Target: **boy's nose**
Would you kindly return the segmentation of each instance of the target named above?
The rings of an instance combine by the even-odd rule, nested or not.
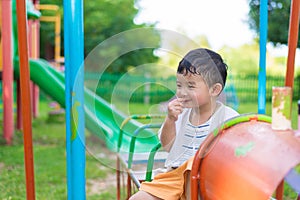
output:
[[[177,90],[176,95],[177,97],[181,97],[181,98],[186,96],[187,94],[187,92],[183,89],[179,89],[181,90]]]

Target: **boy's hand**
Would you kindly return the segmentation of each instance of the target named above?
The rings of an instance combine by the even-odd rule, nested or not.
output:
[[[177,121],[179,114],[181,114],[183,110],[182,98],[181,100],[181,98],[177,98],[173,100],[168,104],[168,118],[173,121]]]

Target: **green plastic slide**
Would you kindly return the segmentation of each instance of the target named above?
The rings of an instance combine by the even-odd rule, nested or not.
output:
[[[88,130],[99,137],[104,140],[108,148],[112,151],[116,151],[120,130],[120,124],[127,116],[122,115],[120,112],[112,108],[112,106],[89,89],[85,88],[84,93],[85,125]],[[41,88],[40,89],[50,96],[63,107],[65,107],[65,95],[64,74],[53,68],[47,61],[40,59],[36,60],[30,60],[30,79]],[[134,152],[149,152],[159,141],[155,133],[150,130],[143,130],[136,139],[136,146]],[[132,135],[135,130],[143,124],[131,119],[124,128],[124,132],[121,149],[122,152],[128,152]],[[17,60],[15,60],[14,67],[15,76],[19,77],[19,64]]]

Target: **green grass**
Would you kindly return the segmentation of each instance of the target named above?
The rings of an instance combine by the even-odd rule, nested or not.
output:
[[[49,118],[48,114],[51,109],[49,107],[47,102],[41,102],[40,107],[40,116],[33,120],[32,124],[34,159],[35,187],[36,199],[53,199],[57,200],[62,199],[66,199],[67,195],[66,166],[65,135],[65,125],[64,121],[58,120],[53,120],[53,117]],[[13,199],[13,200],[26,199],[26,191],[24,165],[24,157],[23,136],[20,131],[15,131],[14,135],[13,144],[9,146],[4,145],[4,141],[2,139],[0,146],[0,200]],[[97,159],[91,153],[87,152],[86,155],[86,179],[87,185],[86,187],[87,199],[115,199],[115,190],[108,188],[104,188],[101,193],[96,191],[90,183],[96,183],[115,173],[114,169],[108,166],[104,166],[103,163],[114,163],[113,158],[107,157],[105,161]],[[101,142],[98,146],[98,151],[107,151]],[[88,133],[86,140],[89,141],[91,136]],[[0,129],[0,135],[2,135],[2,124]]]
[[[40,102],[40,114],[38,118],[33,120],[32,126],[34,151],[35,187],[36,195],[36,199],[56,199],[54,200],[66,199],[67,193],[66,175],[65,130],[65,124],[61,117],[55,118],[48,116],[50,109],[47,102]],[[116,199],[116,189],[114,183],[105,185],[105,180],[115,176],[115,162],[114,155],[109,152],[105,147],[103,143],[97,138],[87,132],[86,137],[87,146],[86,161],[86,191],[87,199],[96,200],[102,200]],[[21,131],[15,131],[13,143],[11,146],[5,146],[3,140],[0,143],[0,200],[13,199],[26,199],[25,175],[24,170],[23,140]],[[127,114],[135,114],[156,113],[160,112],[157,105],[130,104],[129,111],[122,111]],[[253,103],[240,103],[238,111],[241,113],[257,113],[257,105]],[[285,191],[285,199],[293,199],[296,194],[292,192],[290,188],[286,186]],[[297,128],[297,113],[293,112],[293,128]],[[266,113],[270,115],[271,111],[269,102],[267,105]],[[297,110],[297,105],[295,101],[293,104],[293,111]],[[2,124],[1,122],[0,135],[2,135]],[[122,106],[116,107],[122,110]],[[100,158],[95,158],[100,154]],[[300,171],[299,166],[297,169]]]

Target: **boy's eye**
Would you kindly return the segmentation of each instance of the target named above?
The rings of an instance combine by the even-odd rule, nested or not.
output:
[[[195,88],[194,85],[188,85],[189,88]]]
[[[181,85],[179,84],[177,84],[177,87],[181,87]]]

